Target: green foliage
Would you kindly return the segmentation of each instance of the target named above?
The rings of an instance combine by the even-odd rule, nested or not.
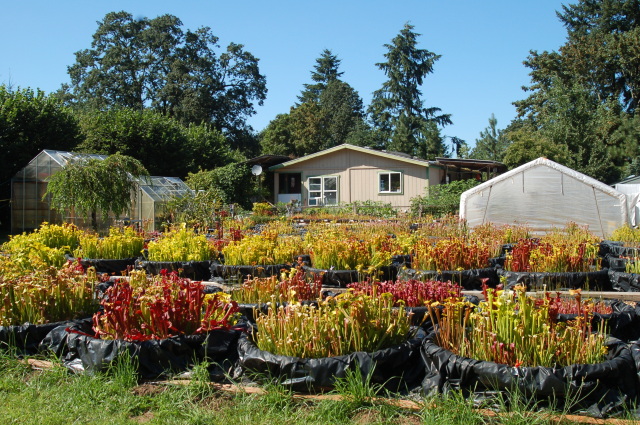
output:
[[[525,99],[515,103],[520,117],[532,124],[519,130],[533,133],[525,138],[548,141],[545,150],[555,146],[570,153],[566,161],[559,162],[598,179],[610,183],[618,179],[623,166],[637,154],[640,131],[635,114],[640,96],[640,80],[637,71],[640,61],[640,15],[636,1],[618,0],[603,2],[599,1],[579,0],[576,4],[563,5],[558,17],[567,29],[567,42],[556,52],[531,52],[524,64],[530,69],[531,84],[524,89],[530,94]],[[513,164],[516,157],[524,158],[527,145],[514,146],[520,153],[506,155]]]
[[[353,132],[357,131],[359,135],[368,132],[368,127],[364,119],[363,103],[358,93],[347,83],[338,79],[343,73],[338,71],[340,60],[327,49],[317,61],[312,77],[314,84],[305,84],[305,89],[299,97],[301,103],[292,107],[289,114],[279,114],[262,133],[260,141],[263,153],[289,155],[298,157],[342,144],[354,139]]]
[[[386,136],[386,149],[420,156],[424,158],[432,158],[445,155],[446,150],[437,126],[451,124],[450,115],[440,114],[440,109],[435,107],[424,108],[421,89],[424,77],[433,72],[433,64],[441,57],[427,50],[417,48],[417,35],[413,30],[413,25],[406,24],[390,44],[384,44],[388,51],[384,55],[387,61],[375,65],[387,75],[388,80],[383,83],[382,87],[374,92],[369,111],[375,127]]]
[[[151,110],[139,110],[124,108],[114,108],[106,111],[98,110],[79,114],[81,126],[85,139],[77,148],[84,151],[110,155],[118,152],[137,159],[142,162],[152,175],[182,177],[200,168],[210,169],[227,163],[231,156],[225,137],[209,124],[193,124],[183,125],[173,118]]]
[[[253,102],[261,104],[266,97],[266,79],[259,71],[257,59],[240,44],[230,43],[225,50],[219,52],[219,40],[208,27],[184,31],[180,19],[168,13],[152,19],[144,17],[138,18],[124,11],[108,13],[99,23],[90,47],[75,53],[76,61],[68,70],[71,81],[70,86],[63,86],[60,96],[82,107],[103,110],[117,106],[137,110],[149,108],[175,118],[182,123],[212,123],[217,129],[234,134],[244,128],[246,118],[255,112]]]
[[[459,209],[460,199],[459,195],[480,183],[473,179],[454,181],[447,184],[442,184],[428,187],[426,196],[418,196],[411,199],[411,214],[416,216],[422,213],[422,215],[428,214],[436,216],[444,216],[450,214],[457,214]]]
[[[112,212],[116,217],[131,209],[132,201],[132,192],[136,186],[133,176],[143,178],[149,175],[147,171],[137,159],[116,153],[103,160],[84,156],[80,156],[69,162],[60,170],[51,176],[47,186],[46,196],[51,195],[51,206],[59,211],[74,210],[76,214],[91,216],[92,225],[95,231],[97,227],[96,215],[99,210],[105,220]]]
[[[171,198],[164,206],[164,211],[162,215],[163,226],[168,229],[181,223],[185,223],[188,228],[205,230],[215,227],[216,213],[222,209],[223,205],[221,192],[215,188],[208,190],[200,190],[187,193],[181,196]]]
[[[4,85],[0,85],[0,153],[0,182],[7,182],[12,177],[43,149],[66,150],[71,150],[78,144],[81,138],[77,122],[69,108],[63,106],[60,101],[39,90],[35,91],[29,88],[14,90]],[[10,211],[7,200],[11,198],[11,188],[9,184],[1,184],[0,189],[0,222],[7,224],[11,222],[9,215]]]
[[[256,194],[255,179],[251,174],[249,166],[243,163],[232,163],[206,171],[200,171],[196,173],[190,173],[185,181],[188,186],[196,192],[200,191],[211,192],[215,193],[215,197],[223,204],[237,204],[246,209],[251,208],[252,204],[251,199]]]
[[[509,141],[504,136],[503,131],[497,128],[497,120],[493,113],[489,119],[489,126],[480,133],[480,138],[476,140],[475,146],[469,155],[470,158],[497,161],[502,162],[509,144]]]
[[[298,97],[300,103],[304,103],[312,101],[318,102],[322,93],[326,90],[328,84],[339,79],[342,76],[343,72],[339,71],[339,66],[342,61],[328,49],[324,49],[320,57],[316,59],[316,64],[314,67],[314,71],[311,72],[311,77],[314,83],[312,84],[304,84],[304,90]]]
[[[181,226],[162,235],[162,237],[148,243],[148,260],[153,261],[169,262],[176,261],[207,261],[213,259],[217,254],[214,245],[209,243],[205,236],[196,234],[185,226]]]
[[[144,242],[144,237],[132,228],[128,227],[121,229],[113,227],[109,229],[109,236],[100,239],[98,235],[86,233],[80,237],[80,247],[74,251],[75,258],[101,259],[123,259],[140,257],[142,253]]]

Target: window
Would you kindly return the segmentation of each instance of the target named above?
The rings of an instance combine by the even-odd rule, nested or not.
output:
[[[402,193],[402,172],[383,172],[379,174],[379,193],[395,193],[399,194]]]
[[[308,206],[334,205],[338,205],[338,183],[337,185],[338,177],[336,176],[320,176],[318,177],[310,177],[308,180]]]

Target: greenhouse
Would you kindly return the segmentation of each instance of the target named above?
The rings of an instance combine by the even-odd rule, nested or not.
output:
[[[105,159],[106,155],[81,154],[63,151],[43,150],[11,179],[11,234],[37,229],[43,222],[55,223],[72,222],[81,227],[90,227],[83,217],[75,217],[71,211],[61,215],[58,211],[51,209],[49,200],[44,197],[47,187],[47,179],[69,162],[81,158],[88,158]],[[148,231],[160,230],[160,222],[166,202],[175,197],[180,197],[192,191],[181,179],[176,177],[162,177],[155,176],[144,179],[134,178],[137,184],[137,188],[133,194],[132,209],[128,217],[119,217],[122,222],[136,224]],[[114,218],[111,218],[108,223],[101,223],[101,227],[107,228],[111,225]]]
[[[529,226],[534,234],[542,234],[554,228],[561,228],[570,221],[587,227],[595,234],[601,237],[607,237],[617,228],[628,222],[627,198],[624,194],[605,184],[583,174],[545,158],[539,158],[463,192],[460,203],[460,215],[472,228],[489,222],[499,224],[520,224]]]

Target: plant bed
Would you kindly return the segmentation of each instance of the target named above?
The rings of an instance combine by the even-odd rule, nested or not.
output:
[[[177,273],[181,276],[196,281],[209,281],[211,277],[211,268],[212,262],[208,260],[204,261],[149,261],[138,259],[135,263],[135,269],[142,270],[151,275],[160,275],[163,270]]]
[[[530,290],[541,290],[546,288],[548,290],[573,289],[579,289],[603,291],[612,291],[613,287],[609,278],[609,271],[603,270],[584,272],[517,272],[498,269],[497,272],[501,280],[504,280],[505,285],[505,289],[511,289],[519,285],[524,285]]]
[[[389,391],[405,393],[418,388],[425,369],[419,355],[419,349],[422,338],[420,333],[404,343],[373,352],[356,352],[345,355],[321,358],[307,358],[279,355],[259,349],[248,334],[242,334],[238,343],[239,366],[236,370],[236,377],[243,377],[260,382],[275,378],[282,385],[295,391],[304,392],[320,392],[334,389],[336,379],[345,377],[348,370],[359,369],[361,376],[365,377],[371,375],[370,384],[383,386]]]
[[[593,364],[576,364],[560,367],[518,367],[487,361],[481,361],[457,355],[448,350],[437,345],[434,341],[435,334],[431,334],[423,341],[422,354],[426,367],[426,375],[422,384],[422,390],[425,395],[461,390],[466,397],[472,397],[481,402],[487,402],[487,397],[498,400],[498,392],[502,392],[502,400],[508,400],[516,394],[521,395],[527,402],[536,401],[538,409],[554,401],[558,404],[551,406],[563,411],[582,412],[594,417],[602,417],[628,411],[638,396],[637,385],[636,364],[640,358],[640,348],[636,343],[630,346],[622,341],[611,338],[606,344],[608,352],[604,361]]]
[[[459,285],[465,290],[478,290],[482,289],[482,285],[486,284],[490,287],[496,287],[500,282],[497,270],[494,268],[484,268],[482,269],[461,270],[447,271],[422,270],[408,269],[403,269],[398,272],[398,278],[403,280],[412,279],[422,280],[449,281]]]
[[[0,305],[0,347],[16,350],[20,354],[32,354],[38,351],[38,345],[50,330],[62,323],[69,324],[75,319],[90,316],[99,309],[98,299],[100,283],[94,269],[85,270],[78,262],[69,262],[60,269],[51,267],[35,270],[28,274],[16,277],[0,276],[0,297],[3,301]]]
[[[332,389],[337,378],[345,377],[346,371],[358,367],[363,376],[371,376],[372,383],[398,392],[410,389],[420,375],[420,357],[416,351],[424,335],[420,329],[411,327],[410,318],[404,310],[394,309],[391,293],[374,297],[348,292],[312,305],[302,305],[298,303],[269,309],[258,317],[252,336],[242,336],[239,345],[239,366],[235,375],[258,381],[274,379],[286,386],[298,391],[320,391]]]
[[[94,372],[107,369],[122,354],[137,360],[140,374],[146,378],[156,378],[184,370],[196,361],[201,360],[217,363],[227,360],[233,361],[236,354],[235,344],[241,329],[235,327],[238,306],[223,293],[205,294],[204,287],[200,282],[194,282],[165,271],[160,275],[147,278],[142,271],[127,280],[119,280],[109,288],[101,302],[102,310],[94,315],[91,322],[87,321],[80,326],[65,329],[63,334],[51,338],[51,350],[60,355],[64,354],[65,364],[71,367]]]
[[[121,276],[126,275],[126,272],[134,268],[139,257],[119,259],[97,259],[77,258],[66,256],[67,260],[73,262],[78,261],[85,268],[93,267],[98,273],[105,273],[111,275],[116,275]]]
[[[348,284],[354,283],[364,280],[369,277],[374,277],[378,280],[396,280],[398,272],[396,266],[384,266],[369,270],[345,270],[321,269],[310,267],[302,266],[309,279],[314,279],[321,276],[322,287],[335,288],[346,288]]]
[[[211,277],[218,277],[229,283],[241,283],[246,279],[252,277],[265,278],[273,276],[279,276],[282,271],[288,272],[292,268],[291,264],[277,264],[255,265],[229,265],[212,262],[210,265],[210,273]]]
[[[154,379],[163,378],[188,370],[196,363],[206,361],[211,364],[209,372],[213,379],[223,379],[224,375],[237,359],[237,342],[241,333],[241,329],[218,329],[195,335],[177,335],[162,339],[153,339],[142,341],[128,341],[121,339],[106,340],[94,337],[90,321],[86,323],[66,328],[62,348],[51,347],[55,351],[64,352],[63,363],[72,370],[93,373],[107,371],[122,355],[130,358],[137,367],[137,371],[142,379]]]
[[[430,313],[437,328],[423,341],[422,354],[427,369],[423,387],[423,393],[444,392],[455,389],[479,399],[499,396],[505,401],[512,397],[520,397],[541,407],[552,399],[557,403],[554,407],[566,410],[590,411],[591,415],[600,416],[622,411],[633,404],[637,397],[636,359],[629,344],[609,336],[603,318],[594,319],[593,311],[609,311],[608,306],[582,300],[579,290],[573,299],[554,298],[548,293],[539,299],[526,294],[524,287],[519,287],[512,291],[484,290],[485,300],[475,309],[458,303],[448,302],[432,309]],[[559,314],[564,312],[577,314]]]

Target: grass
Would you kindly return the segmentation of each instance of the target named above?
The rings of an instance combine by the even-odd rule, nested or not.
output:
[[[418,401],[419,409],[403,408],[380,396],[387,396],[378,389],[367,386],[368,379],[354,372],[338,383],[336,391],[326,397],[315,399],[301,398],[279,384],[265,385],[263,394],[220,392],[208,383],[207,364],[198,365],[192,372],[190,384],[184,385],[138,383],[134,365],[124,360],[117,362],[108,373],[92,375],[71,373],[54,361],[51,369],[37,371],[9,354],[0,354],[0,424],[111,424],[252,424],[395,424],[402,425],[425,424],[544,424],[572,423],[530,411],[524,406],[509,406],[508,414],[503,416],[487,415],[485,411],[475,409],[471,400],[463,398],[458,392]]]

